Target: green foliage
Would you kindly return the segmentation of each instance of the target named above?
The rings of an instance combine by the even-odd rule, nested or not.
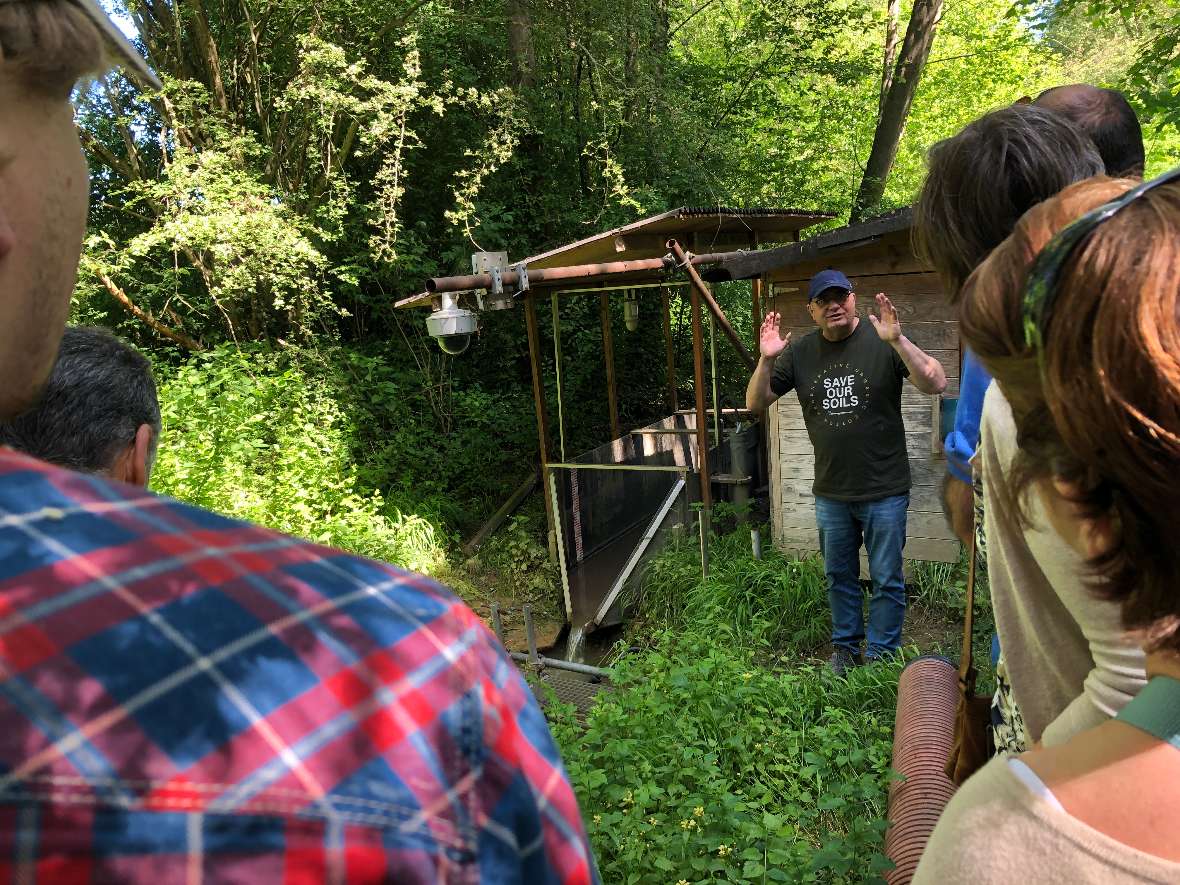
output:
[[[164,426],[154,483],[161,492],[237,517],[435,574],[461,532],[470,532],[512,491],[523,473],[518,452],[533,440],[531,401],[524,391],[515,396],[485,392],[478,384],[456,391],[446,407],[451,432],[443,433],[431,417],[428,395],[416,370],[390,363],[382,353],[338,347],[311,349],[222,346],[172,366],[157,362]],[[520,561],[521,586],[548,576],[543,551],[529,535],[533,523],[519,516],[502,542],[510,550],[504,557]]]
[[[775,648],[811,652],[828,638],[829,618],[825,576],[818,556],[802,559],[785,555],[768,545],[763,548],[763,559],[756,560],[751,556],[749,530],[741,528],[731,533],[712,537],[708,580],[701,581],[699,545],[694,540],[677,540],[646,566],[636,601],[641,622],[685,629],[710,628],[720,640],[746,646],[768,643]]]
[[[847,679],[836,679],[815,666],[779,672],[763,667],[752,649],[732,646],[707,630],[658,634],[653,649],[624,657],[614,669],[614,690],[595,703],[583,732],[570,711],[552,726],[579,799],[604,881],[612,883],[735,882],[878,882],[892,864],[881,854],[898,663],[855,669]]]
[[[1176,0],[1063,0],[1059,3],[1040,0],[1021,0],[1015,7],[1042,30],[1055,49],[1069,61],[1072,69],[1084,75],[1075,79],[1127,90],[1151,129],[1175,128],[1180,122],[1180,2]]]
[[[950,622],[958,625],[958,630],[943,652],[957,660],[961,652],[962,623],[965,615],[968,557],[965,548],[956,563],[919,561],[911,564],[911,589],[909,601],[935,613],[945,616]],[[980,675],[976,690],[986,694],[994,684],[994,673],[990,664],[992,638],[996,631],[985,562],[981,559],[977,569],[972,643],[974,663]]]
[[[544,514],[543,510],[538,514],[519,514],[510,518],[509,522],[490,539],[479,552],[478,562],[495,570],[501,578],[499,585],[513,600],[528,601],[538,599],[551,603],[560,593],[560,578],[556,565],[550,560],[547,548],[538,541],[538,527],[543,528]]]
[[[435,519],[402,510],[375,491],[360,487],[351,450],[356,427],[336,397],[331,384],[297,355],[223,349],[198,356],[163,376],[160,388],[163,430],[153,482],[156,489],[179,499],[286,532],[422,572],[436,572],[445,562],[446,536]]]

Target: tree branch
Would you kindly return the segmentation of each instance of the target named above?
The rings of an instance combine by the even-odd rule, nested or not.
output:
[[[199,352],[205,350],[204,345],[182,332],[171,328],[160,321],[149,312],[136,305],[129,297],[122,288],[118,287],[111,278],[101,271],[95,271],[98,277],[111,295],[123,305],[128,311],[141,320],[160,335],[178,344],[191,352]]]

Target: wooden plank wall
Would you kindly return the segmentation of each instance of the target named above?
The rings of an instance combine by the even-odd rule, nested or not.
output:
[[[937,277],[913,256],[906,230],[869,244],[829,252],[822,262],[795,265],[768,276],[769,309],[778,310],[796,339],[816,328],[806,310],[805,295],[809,278],[824,267],[836,267],[852,280],[858,297],[858,310],[863,322],[877,292],[885,292],[897,307],[904,334],[942,363],[948,379],[947,396],[958,396],[960,353],[957,319],[943,296]],[[773,530],[776,544],[782,549],[804,553],[819,549],[813,498],[814,459],[796,394],[790,393],[770,409],[770,450]],[[956,561],[960,547],[942,511],[939,492],[945,469],[944,455],[932,451],[933,400],[907,382],[903,388],[902,405],[913,483],[907,524],[908,541],[904,555],[909,559]]]

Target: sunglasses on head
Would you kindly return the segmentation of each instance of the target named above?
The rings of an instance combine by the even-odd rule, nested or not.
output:
[[[1143,183],[1114,200],[1100,206],[1071,223],[1056,234],[1037,256],[1030,271],[1024,294],[1022,310],[1026,346],[1036,349],[1039,361],[1043,356],[1044,335],[1059,293],[1058,286],[1064,265],[1078,248],[1100,225],[1147,192],[1159,186],[1180,179],[1180,166],[1152,180]]]

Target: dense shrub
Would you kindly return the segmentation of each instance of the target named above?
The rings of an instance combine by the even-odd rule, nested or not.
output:
[[[197,356],[172,371],[162,372],[160,395],[164,429],[152,483],[160,492],[236,517],[420,571],[434,572],[445,559],[445,535],[437,518],[396,507],[376,489],[366,489],[358,481],[354,457],[358,422],[341,404],[329,371],[294,354],[224,348]]]
[[[626,656],[616,666],[613,692],[600,697],[582,730],[568,710],[553,726],[580,803],[605,883],[654,883],[722,881],[876,882],[891,863],[881,854],[898,664],[858,668],[844,681],[811,666],[780,673],[765,667],[752,649],[720,644],[711,632],[662,633],[651,650]]]

